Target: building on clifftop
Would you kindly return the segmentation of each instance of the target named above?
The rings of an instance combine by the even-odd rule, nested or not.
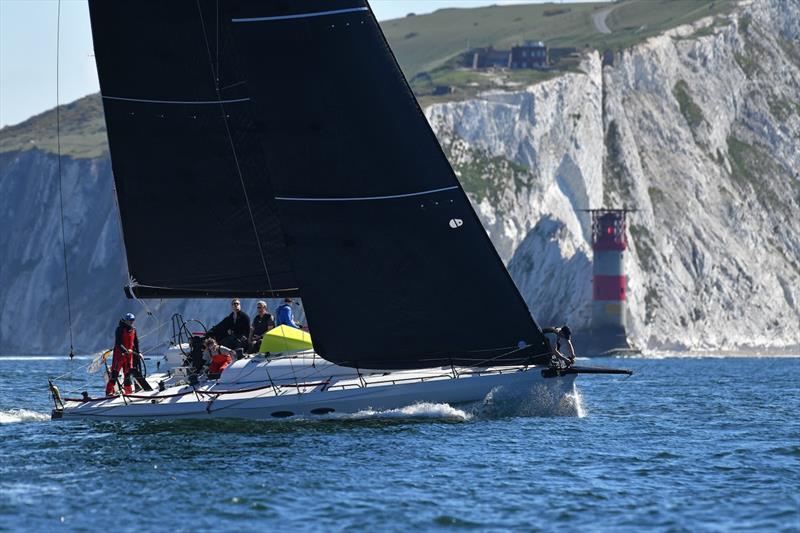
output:
[[[541,41],[533,41],[529,40],[514,46],[509,50],[496,50],[492,46],[472,49],[464,54],[464,65],[473,69],[496,68],[525,69],[544,69],[549,68],[549,54],[547,46]]]

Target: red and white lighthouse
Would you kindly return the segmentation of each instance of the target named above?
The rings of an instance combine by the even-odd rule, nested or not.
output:
[[[631,349],[627,340],[626,320],[627,278],[624,265],[624,254],[628,247],[626,214],[633,210],[625,209],[594,209],[590,211],[592,218],[593,276],[593,291],[591,337],[591,352],[599,354]]]

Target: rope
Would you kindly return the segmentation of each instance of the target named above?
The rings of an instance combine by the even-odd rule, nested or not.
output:
[[[61,147],[60,138],[60,94],[59,90],[60,80],[60,22],[61,0],[59,0],[57,6],[57,24],[56,47],[56,115],[57,145],[59,188],[60,212],[63,258],[66,289],[66,294],[70,343],[70,349],[69,356],[71,362],[74,357],[74,346],[73,331],[71,309],[71,300],[65,231],[62,174]]]
[[[263,248],[255,220],[246,186],[244,180],[235,146],[230,129],[227,118],[224,105],[222,102],[219,85],[219,72],[215,70],[213,58],[209,42],[203,15],[199,0],[196,3],[198,10],[207,51],[211,73],[214,81],[214,85],[222,114],[223,121],[238,175],[254,233],[262,264],[267,280],[268,287],[272,290],[272,285],[264,254]]]
[[[162,322],[159,318],[150,308],[145,301],[141,300],[136,294],[134,290],[130,290],[131,297],[144,309],[146,315],[154,320],[157,326],[143,335],[139,335],[137,330],[137,335],[140,339],[145,338],[151,334],[159,331],[169,323],[165,322]],[[130,275],[128,285],[132,288],[138,285],[135,279]]]

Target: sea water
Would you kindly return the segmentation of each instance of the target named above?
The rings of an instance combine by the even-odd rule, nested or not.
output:
[[[504,398],[501,393],[469,408],[423,403],[392,411],[368,411],[327,421],[294,419],[265,422],[224,421],[50,422],[47,378],[70,369],[66,359],[0,358],[0,531],[262,531],[267,527],[307,530],[515,530],[798,531],[800,527],[800,358],[677,358],[592,359],[591,364],[632,368],[634,377],[580,375],[574,395],[561,399],[544,397]],[[78,374],[72,385],[80,387],[87,376]]]

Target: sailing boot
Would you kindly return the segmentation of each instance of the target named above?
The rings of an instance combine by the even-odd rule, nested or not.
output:
[[[133,394],[133,390],[132,385],[127,385],[127,384],[123,386],[124,394],[127,395]]]

